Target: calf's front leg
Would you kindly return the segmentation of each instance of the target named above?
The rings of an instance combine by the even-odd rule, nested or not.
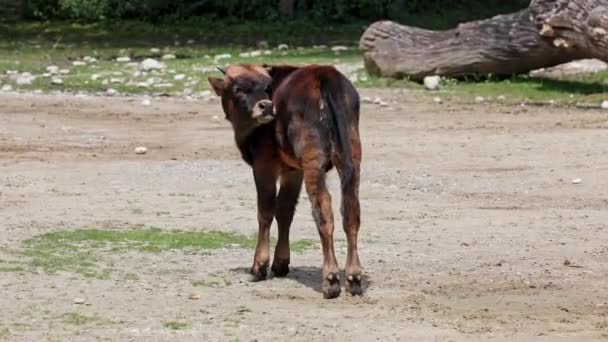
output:
[[[270,233],[270,229],[275,213],[276,183],[278,176],[277,170],[267,163],[261,162],[258,163],[254,162],[254,175],[257,193],[258,219],[259,228],[258,233],[258,239],[253,264],[250,270],[253,281],[266,280],[269,263]]]

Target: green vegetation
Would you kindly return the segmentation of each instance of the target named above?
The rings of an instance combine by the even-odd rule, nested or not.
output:
[[[169,329],[174,330],[178,330],[185,329],[189,328],[190,324],[184,322],[172,321],[164,321],[166,322],[162,322],[162,326]]]
[[[104,322],[103,321],[102,319],[96,316],[88,316],[84,315],[74,312],[68,312],[70,313],[65,313],[62,317],[62,319],[63,323],[67,324],[76,325],[83,325],[95,322],[100,323]]]
[[[131,250],[156,253],[172,250],[206,251],[222,248],[244,248],[253,249],[257,243],[254,238],[237,234],[213,231],[207,232],[179,231],[165,231],[158,229],[136,229],[116,230],[83,229],[79,230],[62,230],[41,235],[24,242],[21,254],[30,260],[26,265],[31,271],[40,270],[49,273],[64,271],[76,273],[84,276],[104,279],[110,277],[111,268],[101,268],[103,252],[121,253]],[[292,242],[292,250],[298,252],[316,246],[315,242],[308,240],[301,240]],[[125,274],[125,279],[137,279],[137,274]],[[7,266],[6,271],[25,271],[25,267],[10,269]]]
[[[456,1],[434,0],[336,0],[332,1],[318,0],[232,0],[228,1],[208,0],[28,0],[23,12],[28,18],[45,19],[58,18],[84,20],[115,20],[136,19],[157,23],[162,22],[172,23],[205,19],[229,18],[234,21],[253,20],[261,23],[268,22],[286,21],[305,18],[318,23],[343,22],[350,22],[354,20],[373,20],[385,18],[403,20],[421,18],[442,18],[441,23],[450,22],[453,18],[469,20],[480,17],[485,17],[504,12],[510,12],[526,7],[530,2],[526,0],[503,1],[499,0],[460,0]],[[433,22],[427,19],[426,23]]]

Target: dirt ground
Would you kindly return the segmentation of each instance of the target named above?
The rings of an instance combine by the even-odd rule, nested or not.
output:
[[[608,115],[605,111],[489,104],[435,103],[420,94],[404,91],[365,90],[362,96],[382,96],[391,107],[364,104],[361,125],[364,153],[361,193],[362,215],[361,257],[368,277],[365,296],[323,300],[320,291],[321,254],[317,248],[292,255],[292,271],[288,277],[251,284],[246,273],[254,252],[231,248],[204,255],[182,251],[109,255],[117,272],[135,273],[133,278],[96,279],[65,272],[52,275],[23,272],[0,272],[0,338],[12,341],[225,341],[310,340],[507,341],[600,341],[608,338]],[[169,98],[152,100],[152,107],[141,106],[141,98],[99,98],[86,96],[0,94],[0,259],[19,247],[23,240],[54,229],[158,227],[167,229],[220,230],[252,234],[256,232],[255,192],[249,168],[242,162],[234,146],[231,128],[223,119],[218,103]],[[302,196],[292,229],[294,239],[318,239],[306,197]],[[61,317],[71,312],[100,318],[100,322],[81,325],[66,324]],[[336,173],[329,175],[338,227],[340,226]],[[344,233],[336,228],[339,263],[345,263]],[[221,281],[220,286],[196,287],[191,282],[212,277]],[[162,325],[170,320],[187,324],[176,331]],[[132,153],[136,146],[148,146],[146,156]],[[73,302],[77,296],[87,300],[82,306]],[[199,300],[188,299],[190,293],[200,294]]]

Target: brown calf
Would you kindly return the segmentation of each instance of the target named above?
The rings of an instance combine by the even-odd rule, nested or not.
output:
[[[334,165],[341,178],[342,201],[341,209],[348,245],[345,288],[352,295],[362,295],[362,271],[357,250],[357,240],[360,224],[360,208],[358,194],[362,152],[358,128],[360,106],[358,93],[347,78],[331,66],[308,66],[304,67],[235,65],[222,70],[224,78],[209,78],[212,89],[221,99],[223,109],[234,130],[236,142],[244,160],[252,166],[257,191],[259,231],[258,242],[251,271],[256,281],[266,279],[269,262],[270,228],[274,217],[278,224],[279,234],[271,269],[276,276],[286,276],[289,271],[290,258],[289,231],[303,181],[311,203],[313,215],[320,235],[323,252],[322,290],[325,298],[337,298],[340,293],[339,267],[335,256],[333,239],[334,223],[330,194],[326,186],[325,175]],[[277,195],[276,181],[280,181],[280,188]]]

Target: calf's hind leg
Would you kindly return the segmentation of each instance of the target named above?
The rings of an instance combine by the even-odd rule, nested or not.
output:
[[[325,175],[322,169],[323,162],[313,161],[304,164],[304,180],[306,188],[312,207],[313,216],[315,220],[320,237],[323,251],[322,290],[325,299],[337,298],[341,293],[338,264],[335,256],[333,239],[334,223],[331,201],[331,196],[327,188],[325,181]]]

